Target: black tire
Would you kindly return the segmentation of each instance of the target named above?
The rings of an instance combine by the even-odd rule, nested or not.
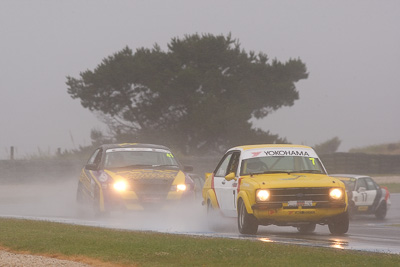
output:
[[[109,211],[105,210],[106,211],[101,211],[100,206],[100,193],[98,187],[97,189],[94,193],[93,204],[93,208],[94,216],[97,217],[101,218],[104,217],[108,217],[109,215]]]
[[[207,203],[207,221],[208,227],[211,231],[218,232],[222,230],[224,229],[222,228],[220,220],[222,219],[220,213],[219,215],[219,211],[213,207],[210,200],[208,200]]]
[[[378,207],[375,212],[375,217],[380,220],[381,220],[385,219],[387,212],[387,206],[385,201],[383,201]]]
[[[246,209],[245,205],[242,199],[239,199],[238,208],[238,228],[240,233],[243,234],[247,234],[254,235],[257,233],[258,229],[258,224],[257,220],[254,216],[253,214],[249,214]]]
[[[210,200],[208,200],[207,203],[207,220],[208,226],[212,231],[215,227],[216,217],[216,212],[214,208],[213,208]]]
[[[305,234],[313,233],[314,232],[316,228],[316,224],[314,223],[309,223],[309,224],[298,226],[297,229],[300,233]]]
[[[332,219],[328,224],[329,229],[332,234],[337,234],[339,235],[347,233],[347,232],[349,228],[349,214],[347,210],[346,212],[339,215],[333,218]]]
[[[77,203],[82,204],[83,204],[84,200],[82,190],[82,186],[80,182],[79,181],[76,195],[76,199]]]
[[[76,211],[76,215],[81,218],[87,218],[92,216],[91,202],[89,200],[85,195],[83,187],[83,184],[79,182],[78,185],[76,196],[76,204],[77,202]]]
[[[356,211],[357,213],[357,208],[354,202],[352,201],[350,201],[348,205],[348,209],[349,217],[350,219],[354,219],[355,217]]]

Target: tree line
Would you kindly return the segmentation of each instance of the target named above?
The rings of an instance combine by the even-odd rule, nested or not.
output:
[[[87,70],[80,73],[78,78],[67,76],[67,90],[70,96],[81,101],[82,106],[96,113],[101,120],[108,126],[109,131],[107,135],[97,130],[92,130],[92,139],[96,142],[134,142],[164,144],[184,154],[201,154],[212,151],[221,152],[232,146],[259,143],[289,143],[286,139],[270,132],[254,128],[252,120],[265,118],[269,114],[284,106],[292,106],[299,96],[295,83],[308,77],[306,66],[300,59],[290,59],[284,63],[274,59],[270,60],[264,52],[244,51],[238,39],[233,39],[231,35],[193,34],[178,38],[172,38],[164,52],[157,43],[151,48],[139,48],[135,51],[127,47],[107,57],[93,70]]]

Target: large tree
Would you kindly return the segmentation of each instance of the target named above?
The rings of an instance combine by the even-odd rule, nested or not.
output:
[[[80,73],[80,78],[67,77],[68,92],[72,98],[81,100],[83,107],[99,112],[120,141],[150,142],[166,144],[185,153],[193,153],[214,150],[221,151],[230,146],[244,144],[286,142],[277,136],[252,127],[251,120],[263,118],[270,112],[284,106],[291,106],[299,97],[294,83],[308,77],[306,67],[300,59],[291,59],[284,63],[274,60],[270,61],[265,53],[247,52],[240,47],[240,42],[230,36],[203,34],[186,35],[183,39],[173,38],[168,45],[168,50],[163,52],[157,44],[152,48],[139,48],[135,53],[127,47],[103,60],[93,71],[89,70]]]

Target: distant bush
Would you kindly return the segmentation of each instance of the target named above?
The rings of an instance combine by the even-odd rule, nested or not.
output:
[[[359,153],[374,154],[393,155],[400,155],[400,142],[396,143],[392,143],[376,145],[373,145],[360,148],[354,148],[349,150],[350,153]]]
[[[341,140],[337,137],[335,137],[331,139],[324,142],[320,144],[318,144],[313,147],[315,150],[319,155],[326,154],[331,154],[336,152],[341,143]]]

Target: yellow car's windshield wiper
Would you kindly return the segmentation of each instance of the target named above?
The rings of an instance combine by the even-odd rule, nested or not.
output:
[[[297,171],[292,171],[292,173],[315,173],[319,174],[322,173],[321,170],[295,170]]]
[[[289,174],[292,172],[288,171],[264,171],[262,172],[254,172],[246,174],[248,175],[252,175],[250,176],[254,175],[267,174],[280,173],[284,173]]]
[[[152,166],[157,168],[168,167],[174,167],[178,168],[179,166],[175,164],[165,164],[163,165],[152,165]]]
[[[152,167],[155,165],[149,164],[132,164],[134,165],[130,165],[121,167],[122,168],[143,168],[148,167]]]

